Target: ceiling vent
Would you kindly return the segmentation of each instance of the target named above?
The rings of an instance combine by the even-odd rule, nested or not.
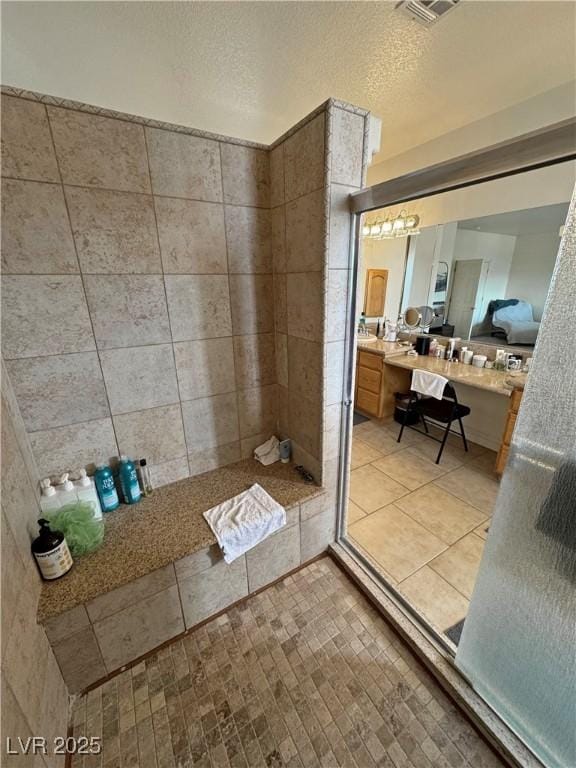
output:
[[[430,26],[434,24],[442,18],[459,4],[460,0],[401,0],[395,7],[403,13],[411,18],[423,26]]]

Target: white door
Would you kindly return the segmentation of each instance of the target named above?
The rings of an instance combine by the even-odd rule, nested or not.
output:
[[[454,335],[463,339],[469,339],[475,311],[483,262],[480,258],[472,260],[456,260],[454,264],[454,270],[452,278],[452,286],[448,316],[448,322],[455,326]]]

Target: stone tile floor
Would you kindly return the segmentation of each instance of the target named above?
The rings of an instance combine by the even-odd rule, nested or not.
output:
[[[103,736],[102,755],[73,758],[73,767],[99,768],[200,766],[204,768],[312,767],[381,768],[469,767],[478,768],[503,765],[446,696],[406,646],[330,559],[324,557],[175,642],[75,701],[73,714],[75,735]]]
[[[393,420],[378,421],[370,420],[354,427],[350,481],[347,534],[387,581],[396,587],[438,631],[444,632],[466,616],[476,578],[499,485],[494,469],[496,453],[469,441],[469,453],[464,452],[460,437],[451,435],[439,466],[434,463],[440,445],[410,430],[406,430],[401,443],[397,442],[399,427]]]

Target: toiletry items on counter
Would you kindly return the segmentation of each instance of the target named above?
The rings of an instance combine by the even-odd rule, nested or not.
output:
[[[111,469],[106,464],[102,464],[97,467],[94,478],[97,491],[101,505],[102,512],[109,512],[118,508],[119,504],[118,494],[115,486],[114,479]]]
[[[57,510],[61,505],[56,488],[51,485],[51,480],[48,477],[40,482],[41,491],[40,506],[43,512],[48,513]]]
[[[131,459],[126,456],[120,456],[119,478],[120,486],[122,491],[123,501],[127,504],[133,504],[139,502],[142,495],[135,466]]]
[[[40,527],[40,534],[33,542],[31,548],[43,580],[55,580],[66,574],[72,568],[73,560],[64,535],[58,531],[52,531],[47,520],[42,518],[38,520]]]
[[[507,357],[506,351],[503,349],[497,349],[494,364],[494,369],[497,370],[502,371],[506,369]]]
[[[475,367],[479,368],[483,368],[484,367],[487,360],[487,356],[485,355],[480,355],[478,354],[473,356],[472,361],[472,365]]]
[[[94,510],[94,519],[102,519],[102,510],[99,499],[94,480],[87,475],[86,469],[82,468],[73,474],[78,478],[74,483],[76,495],[78,500],[83,502],[87,502],[91,504]]]
[[[147,465],[147,461],[144,457],[139,460],[138,472],[142,494],[145,496],[149,496],[152,492],[153,488],[150,471],[149,467]]]
[[[474,355],[473,350],[463,347],[461,350],[461,354],[460,359],[463,364],[469,365],[472,363]]]

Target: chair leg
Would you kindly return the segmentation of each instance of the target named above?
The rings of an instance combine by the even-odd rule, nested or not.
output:
[[[424,426],[425,432],[427,434],[429,434],[429,431],[428,426],[423,415],[424,414],[420,414],[420,418]]]
[[[442,441],[437,458],[435,464],[439,464],[442,455],[448,436],[452,422],[452,420],[448,422]]]
[[[410,402],[407,404],[406,409],[404,412],[404,417],[402,423],[400,432],[396,442],[400,443],[401,441],[402,436],[408,419],[409,407],[411,403],[411,399]]]
[[[464,446],[466,452],[468,452],[468,446],[466,438],[462,420],[460,416],[458,419]]]

